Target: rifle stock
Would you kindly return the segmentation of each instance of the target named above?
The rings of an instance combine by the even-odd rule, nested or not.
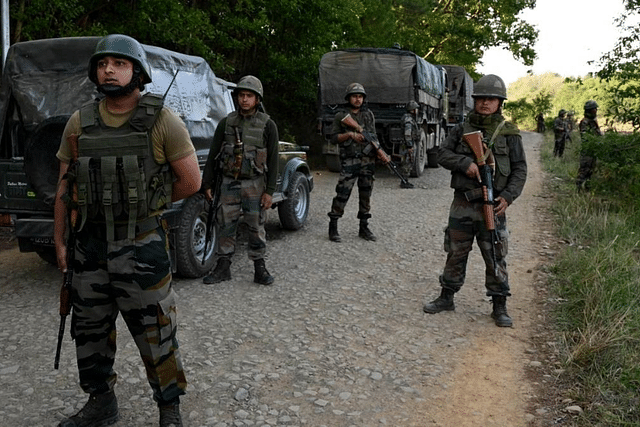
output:
[[[362,128],[350,114],[348,114],[340,121],[350,128],[363,135],[368,145],[364,151],[367,151],[367,147],[372,147],[376,152],[377,157],[406,185],[413,186],[400,172],[389,156],[381,146],[376,136],[367,131]]]
[[[67,245],[66,270],[63,274],[63,280],[60,292],[60,303],[59,307],[60,321],[54,364],[54,369],[58,369],[61,354],[62,342],[63,342],[67,316],[71,313],[71,293],[73,274],[73,263],[75,258],[76,228],[78,217],[77,203],[78,199],[78,188],[76,182],[71,183],[67,174],[67,191],[69,195],[69,202],[67,207],[68,213],[68,218],[69,236],[67,240]],[[68,169],[76,168],[78,159],[78,135],[73,134],[67,138],[72,152],[72,159]]]
[[[213,176],[212,189],[212,199],[208,202],[209,208],[206,225],[205,242],[201,264],[204,265],[206,261],[208,252],[212,239],[213,229],[217,221],[217,211],[221,194],[221,188],[223,176],[219,158],[220,158],[220,152],[214,160],[214,164],[215,168]]]
[[[494,276],[498,274],[496,254],[496,249],[498,241],[495,223],[494,205],[495,205],[493,182],[493,169],[491,165],[494,161],[490,150],[486,149],[482,139],[482,135],[481,131],[476,131],[470,133],[464,134],[463,138],[472,151],[480,172],[480,179],[482,188],[483,200],[482,210],[486,228],[490,232],[492,239],[492,258],[494,270]]]

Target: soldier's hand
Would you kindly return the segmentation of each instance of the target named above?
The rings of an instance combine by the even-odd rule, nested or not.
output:
[[[494,207],[494,214],[497,216],[503,215],[509,205],[505,199],[501,197],[497,197],[495,200]]]
[[[261,206],[263,210],[268,210],[272,205],[272,196],[266,193],[263,193],[261,197]]]
[[[481,182],[481,178],[478,166],[475,162],[472,162],[465,173],[470,178],[475,178],[480,182]]]
[[[57,262],[59,270],[64,273],[67,271],[67,261],[66,263],[67,255],[67,250],[65,245],[63,244],[56,244],[55,250],[56,249]]]
[[[207,201],[212,201],[212,192],[211,188],[207,188],[209,189],[204,190],[204,194]]]

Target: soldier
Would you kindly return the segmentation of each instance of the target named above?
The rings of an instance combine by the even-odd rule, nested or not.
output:
[[[376,134],[374,114],[363,105],[366,98],[366,93],[363,86],[358,83],[352,83],[346,88],[345,99],[348,104],[347,108],[343,109],[336,114],[332,128],[332,142],[340,145],[341,170],[336,189],[336,195],[333,199],[330,213],[329,235],[330,241],[341,242],[337,226],[338,219],[342,217],[354,185],[357,180],[359,196],[359,207],[357,217],[360,221],[359,230],[359,237],[369,241],[375,241],[376,237],[368,227],[368,220],[371,216],[370,211],[371,207],[370,200],[373,187],[376,155],[374,149],[367,155],[362,150],[367,146],[363,135],[348,128],[341,120],[349,113],[365,131]]]
[[[101,100],[87,104],[73,114],[66,125],[57,157],[60,161],[60,178],[55,206],[55,238],[58,263],[62,272],[73,267],[72,301],[73,315],[71,332],[76,345],[80,384],[89,397],[88,403],[76,414],[60,423],[61,427],[106,426],[115,423],[119,416],[114,388],[117,376],[113,369],[116,350],[116,318],[121,314],[131,333],[142,357],[154,399],[159,407],[161,427],[182,426],[179,410],[179,396],[184,394],[187,386],[176,337],[176,305],[172,282],[170,257],[168,251],[168,225],[159,215],[169,202],[189,197],[200,188],[200,174],[195,150],[185,125],[179,117],[163,105],[161,96],[140,93],[151,80],[151,71],[143,47],[131,37],[115,34],[101,38],[89,62],[89,77],[105,97]],[[68,264],[65,244],[67,206],[64,200],[69,186],[77,187],[80,219],[73,265]]]
[[[562,157],[565,147],[566,140],[568,133],[568,127],[567,122],[565,118],[566,112],[564,109],[560,109],[558,116],[554,121],[554,134],[555,138],[554,149],[554,157]]]
[[[444,168],[451,170],[451,186],[454,190],[454,198],[450,209],[448,225],[445,231],[444,248],[448,255],[443,273],[439,279],[442,288],[440,296],[422,307],[425,313],[435,313],[455,309],[453,297],[464,284],[468,255],[476,238],[486,266],[485,279],[486,294],[492,297],[493,307],[491,315],[498,327],[512,327],[512,321],[507,312],[506,299],[510,294],[506,262],[508,234],[505,211],[521,193],[525,183],[527,172],[526,160],[521,137],[517,127],[504,119],[501,112],[502,104],[506,97],[506,88],[502,79],[495,75],[486,75],[475,84],[473,96],[475,104],[474,109],[467,117],[464,122],[453,129],[439,150],[438,161]],[[483,140],[495,157],[494,186],[495,203],[494,208],[496,230],[498,241],[494,248],[491,234],[485,226],[482,207],[484,203],[482,195],[478,195],[479,181],[479,170],[470,147],[463,141],[463,134],[481,130]]]
[[[597,121],[597,114],[598,104],[593,100],[588,100],[584,106],[584,117],[579,124],[579,129],[581,138],[581,142],[585,142],[587,135],[598,136],[602,136],[603,134]],[[596,164],[596,159],[581,152],[579,168],[576,181],[576,185],[579,192],[584,187],[587,191],[589,188],[589,180],[591,177]]]
[[[537,132],[540,133],[544,133],[546,129],[545,128],[544,116],[542,112],[541,112],[536,116],[537,126]]]
[[[408,103],[406,108],[407,112],[403,116],[401,120],[402,126],[404,130],[404,142],[401,153],[403,158],[402,161],[404,175],[409,177],[415,158],[415,146],[419,143],[420,135],[420,129],[416,121],[419,105],[413,100]],[[400,188],[413,188],[414,186],[407,181],[401,181]]]
[[[263,86],[258,78],[249,75],[240,79],[233,93],[238,108],[219,123],[215,132],[203,174],[203,190],[207,199],[212,200],[211,184],[214,176],[215,162],[220,160],[223,174],[218,222],[220,226],[217,254],[218,258],[217,264],[213,271],[202,280],[206,285],[231,280],[230,263],[236,248],[236,238],[240,216],[243,216],[249,232],[248,256],[254,263],[254,282],[263,285],[270,285],[275,281],[265,267],[266,242],[266,233],[264,227],[266,219],[266,211],[272,207],[272,195],[275,190],[278,171],[279,139],[277,125],[267,114],[259,110],[263,95]]]

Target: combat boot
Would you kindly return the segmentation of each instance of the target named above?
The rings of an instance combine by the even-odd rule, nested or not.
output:
[[[270,285],[274,282],[274,278],[269,273],[266,268],[264,259],[259,259],[254,261],[255,272],[254,275],[254,282],[259,284],[266,285]]]
[[[217,264],[213,271],[208,275],[203,278],[203,283],[208,284],[213,284],[221,282],[230,280],[231,278],[230,266],[231,262],[228,257],[222,257],[218,259]]]
[[[59,427],[104,427],[109,426],[117,422],[119,415],[117,401],[116,397],[113,391],[103,394],[91,394],[88,401],[78,413],[60,422]]]
[[[493,308],[491,316],[494,320],[496,325],[500,327],[512,327],[512,320],[507,312],[506,305],[506,296],[493,296]]]
[[[360,221],[359,232],[359,237],[360,237],[368,241],[377,241],[376,237],[371,231],[368,227],[368,223],[367,220],[362,220]]]
[[[341,237],[339,236],[338,229],[338,219],[336,218],[332,218],[330,219],[329,228],[329,239],[332,241],[337,242],[341,242]]]
[[[433,314],[438,313],[442,311],[451,311],[455,310],[454,297],[455,292],[453,290],[446,288],[442,288],[440,296],[434,300],[428,303],[423,306],[423,311],[426,313]]]
[[[160,414],[160,427],[183,427],[183,426],[179,410],[179,403],[159,406]]]

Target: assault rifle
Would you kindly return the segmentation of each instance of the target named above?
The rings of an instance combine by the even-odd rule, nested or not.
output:
[[[496,253],[496,248],[499,243],[498,237],[495,225],[495,219],[494,208],[495,202],[493,190],[493,169],[491,165],[493,158],[491,151],[487,148],[486,150],[482,138],[482,134],[480,130],[462,135],[464,140],[471,149],[473,153],[480,172],[479,180],[481,184],[483,200],[483,205],[482,209],[486,227],[491,236],[492,252],[492,258],[494,271],[494,275],[498,276],[498,271]]]
[[[413,188],[413,185],[400,172],[389,156],[381,146],[376,136],[365,130],[360,126],[350,114],[348,114],[340,121],[350,128],[363,135],[367,143],[367,147],[363,151],[365,155],[368,155],[372,149],[376,151],[377,156],[401,181],[405,188]]]
[[[72,154],[72,161],[69,165],[67,173],[64,178],[67,180],[67,194],[65,198],[67,203],[69,235],[67,241],[67,255],[66,262],[67,266],[66,270],[63,274],[63,281],[60,292],[60,303],[59,307],[60,319],[60,323],[54,365],[54,369],[58,369],[61,354],[61,350],[67,318],[71,311],[71,293],[73,273],[73,264],[75,257],[76,231],[76,227],[78,216],[77,204],[78,202],[78,190],[77,183],[73,182],[69,179],[69,173],[73,171],[77,166],[78,158],[78,135],[73,134],[68,137],[68,141],[70,145]]]
[[[217,215],[218,207],[221,195],[221,189],[223,177],[223,171],[220,162],[220,158],[221,152],[214,159],[214,169],[212,185],[212,199],[207,202],[205,197],[205,203],[208,203],[208,212],[205,237],[205,242],[201,264],[204,265],[206,261],[208,250],[213,238],[213,229],[217,222]]]

